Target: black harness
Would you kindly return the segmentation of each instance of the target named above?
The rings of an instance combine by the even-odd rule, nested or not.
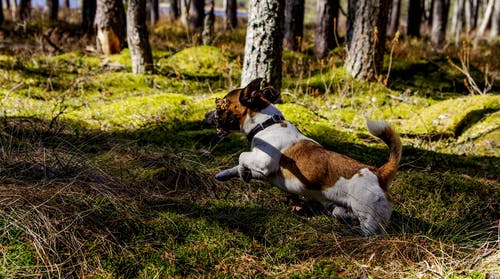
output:
[[[247,139],[251,142],[255,135],[266,128],[277,123],[279,123],[285,120],[283,116],[279,115],[272,115],[272,117],[261,123],[260,123],[255,127],[251,130],[247,136]]]

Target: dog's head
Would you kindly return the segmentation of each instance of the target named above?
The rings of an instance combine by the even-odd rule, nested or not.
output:
[[[207,113],[205,117],[207,124],[214,124],[217,130],[217,135],[221,137],[227,135],[231,131],[239,130],[247,116],[260,111],[277,100],[280,94],[272,86],[265,86],[261,89],[263,78],[257,78],[248,84],[246,87],[232,90],[225,97],[216,99],[216,109]]]

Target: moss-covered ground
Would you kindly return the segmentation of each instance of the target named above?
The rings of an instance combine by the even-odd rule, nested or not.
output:
[[[310,47],[305,41],[303,53],[284,52],[284,89],[278,106],[299,129],[329,148],[373,165],[381,165],[389,153],[384,145],[369,135],[365,127],[365,117],[389,121],[401,134],[404,146],[401,169],[391,189],[394,212],[387,234],[362,238],[356,225],[333,219],[319,204],[288,195],[263,182],[233,180],[225,183],[216,182],[212,175],[224,168],[236,164],[239,153],[249,148],[245,137],[237,133],[218,140],[213,129],[203,122],[204,113],[214,108],[215,98],[238,86],[245,30],[218,34],[213,47],[195,47],[192,36],[175,24],[167,23],[151,30],[157,73],[153,75],[131,75],[128,51],[109,57],[68,47],[61,53],[3,51],[0,55],[0,255],[0,278],[69,278],[179,278],[183,277],[250,278],[493,278],[500,275],[500,169],[499,133],[500,89],[497,82],[486,95],[471,94],[464,85],[462,73],[451,67],[458,49],[435,52],[423,42],[411,41],[400,43],[383,73],[388,80],[370,83],[351,80],[342,68],[342,50],[333,51],[328,60],[318,61],[310,55]],[[498,78],[498,42],[471,52],[471,71],[480,80],[485,63],[490,62],[490,72]]]

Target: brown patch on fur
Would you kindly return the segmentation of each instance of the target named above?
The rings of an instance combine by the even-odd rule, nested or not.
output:
[[[297,178],[304,184],[307,189],[312,190],[323,190],[333,186],[341,177],[348,179],[364,168],[368,168],[376,174],[377,173],[375,168],[364,164],[351,158],[341,154],[326,150],[323,146],[308,140],[304,140],[295,144],[284,152],[280,160],[281,172],[284,178]]]

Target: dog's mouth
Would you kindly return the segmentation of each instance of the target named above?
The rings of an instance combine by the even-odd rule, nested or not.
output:
[[[216,130],[216,135],[220,138],[227,136],[230,132],[227,130],[221,127],[220,123],[219,122],[219,118],[217,115],[217,111],[215,110],[213,111],[211,111],[205,114],[205,120],[207,124],[215,126]]]

